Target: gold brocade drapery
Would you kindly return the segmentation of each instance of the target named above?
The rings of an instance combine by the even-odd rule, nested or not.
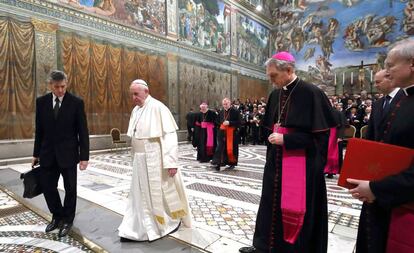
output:
[[[61,32],[57,34],[60,38],[61,65],[62,64],[69,77],[69,86],[71,91],[80,96],[85,100],[89,129],[91,134],[108,134],[111,128],[115,127],[120,128],[122,132],[126,132],[128,125],[130,114],[133,107],[129,92],[129,86],[132,81],[136,79],[144,79],[150,84],[150,91],[153,96],[165,102],[167,96],[165,88],[167,80],[165,70],[165,57],[159,56],[149,56],[135,49],[114,45],[104,41],[100,41],[91,38],[81,37],[72,33],[67,33]]]
[[[34,46],[35,41],[33,25],[29,22],[22,22],[9,17],[0,17],[0,114],[0,139],[19,139],[32,138],[34,130],[33,124],[35,104],[35,83],[34,76],[35,70],[34,65],[35,61]]]

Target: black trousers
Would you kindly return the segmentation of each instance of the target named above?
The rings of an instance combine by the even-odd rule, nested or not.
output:
[[[187,141],[192,141],[193,135],[193,131],[191,126],[187,126]]]
[[[43,193],[49,209],[52,214],[54,219],[61,220],[67,223],[73,223],[74,218],[76,210],[77,190],[77,168],[76,164],[69,168],[59,168],[56,159],[52,166],[48,167],[41,167],[42,174],[40,182],[44,193]],[[64,201],[63,205],[57,188],[60,175],[62,175],[64,184],[65,194]]]

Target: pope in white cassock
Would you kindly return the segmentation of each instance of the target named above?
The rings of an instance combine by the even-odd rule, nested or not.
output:
[[[143,80],[138,79],[131,83],[130,92],[133,100],[136,105],[131,114],[127,135],[131,137],[133,172],[127,206],[122,223],[118,228],[121,241],[152,241],[160,238],[176,230],[182,221],[186,227],[191,227],[191,221],[188,203],[180,171],[178,169],[178,143],[176,131],[178,128],[170,111],[164,104],[150,96],[147,83]]]

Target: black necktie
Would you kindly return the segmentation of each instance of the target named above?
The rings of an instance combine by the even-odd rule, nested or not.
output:
[[[60,101],[58,97],[56,97],[55,102],[56,102],[54,108],[53,107],[54,115],[55,119],[57,119],[58,114],[59,110],[59,107]]]
[[[386,116],[388,113],[390,108],[390,104],[391,96],[387,95],[385,98],[383,110],[383,116]]]

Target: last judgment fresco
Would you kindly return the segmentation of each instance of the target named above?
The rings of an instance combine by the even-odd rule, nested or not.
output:
[[[275,2],[272,7],[272,16],[275,28],[271,35],[271,51],[289,50],[294,53],[298,61],[298,68],[304,72],[300,73],[311,81],[328,91],[333,89],[350,92],[358,92],[362,90],[372,91],[372,84],[373,74],[382,66],[388,46],[397,41],[414,35],[414,0],[284,0]]]

